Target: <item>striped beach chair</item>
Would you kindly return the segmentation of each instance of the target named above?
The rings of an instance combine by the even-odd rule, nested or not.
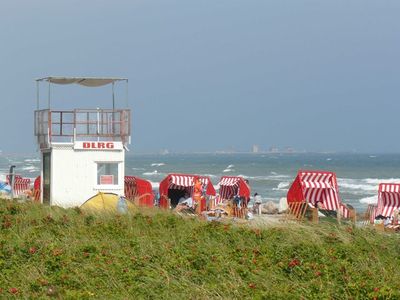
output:
[[[153,207],[154,205],[154,195],[152,191],[152,187],[151,182],[141,178],[134,176],[125,176],[124,181],[124,191],[126,199],[130,200],[140,206]]]
[[[235,203],[232,210],[233,217],[242,218],[242,219],[246,218],[248,211],[247,207],[250,197],[251,192],[250,187],[243,177],[237,176],[222,176],[218,184],[219,186],[219,201],[221,202],[225,200],[229,200],[237,196],[244,200],[242,202],[238,207]]]
[[[14,196],[18,197],[24,194],[25,194],[26,191],[30,190],[31,179],[27,178],[24,178],[19,175],[15,175],[14,180],[14,187],[13,185]],[[9,184],[10,184],[10,177],[8,174],[6,177]]]
[[[355,212],[350,209],[345,205],[340,200],[336,174],[332,172],[309,170],[299,170],[295,179],[288,190],[287,199],[289,210],[288,214],[292,214],[287,218],[297,220],[303,220],[307,210],[311,210],[311,219],[316,223],[318,219],[318,211],[311,209],[320,206],[329,212],[335,212],[339,222],[341,217],[346,218],[355,217]],[[300,203],[305,203],[308,205],[302,204]]]
[[[385,217],[392,217],[395,210],[400,211],[400,184],[388,183],[380,183],[378,190],[378,201],[376,211],[376,216],[381,215]]]
[[[207,206],[206,203],[206,197],[215,196],[216,194],[215,190],[210,178],[207,176],[203,176],[187,174],[169,174],[160,182],[159,191],[160,196],[159,207],[166,209],[176,205],[178,199],[172,199],[173,201],[169,198],[169,192],[176,191],[184,191],[191,195],[193,194],[195,182],[196,179],[199,179],[202,184],[202,187],[204,192],[204,196],[199,209],[200,212],[205,211]]]

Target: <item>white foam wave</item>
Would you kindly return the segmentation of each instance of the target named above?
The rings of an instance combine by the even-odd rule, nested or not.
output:
[[[359,200],[360,203],[367,204],[376,204],[378,200],[377,196],[373,196],[369,197],[366,197]]]
[[[350,183],[342,182],[339,181],[339,188],[342,189],[355,190],[371,193],[377,192],[377,186],[375,185],[371,185],[359,183],[359,184],[354,183]]]
[[[223,170],[223,173],[232,172],[235,170],[231,169],[227,168],[228,169]]]
[[[381,183],[400,183],[400,178],[396,178],[382,179],[371,178],[367,178],[366,180],[365,178],[365,182],[369,184],[379,185]]]
[[[133,167],[130,169],[138,171],[143,171],[147,169],[143,168],[135,168]]]
[[[39,168],[35,166],[29,165],[28,166],[24,166],[22,169],[22,170],[30,172],[30,173],[39,171]]]
[[[219,178],[219,176],[212,174],[205,174],[203,175],[211,178]]]
[[[274,188],[272,189],[276,191],[279,190],[287,190],[289,188],[290,182],[280,182],[276,188]]]
[[[281,181],[286,179],[286,180],[290,178],[290,176],[286,175],[277,175],[259,176],[249,176],[241,174],[237,176],[245,178],[253,181]]]
[[[42,160],[38,159],[26,159],[23,161],[28,162],[39,162]]]
[[[152,163],[151,166],[154,166],[152,167],[157,166],[160,167],[158,166],[163,166],[166,164],[164,163]]]
[[[160,173],[156,170],[152,171],[154,172],[146,172],[142,173],[142,175],[147,176],[158,176],[162,174]]]
[[[159,182],[155,182],[151,181],[150,182],[152,186],[152,189],[155,190],[159,188]]]
[[[231,164],[227,167],[227,169],[231,169],[235,166],[232,164]]]

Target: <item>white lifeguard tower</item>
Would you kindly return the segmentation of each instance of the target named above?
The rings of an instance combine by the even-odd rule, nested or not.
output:
[[[35,123],[35,134],[41,153],[41,203],[66,207],[80,206],[87,200],[99,192],[109,192],[124,195],[125,152],[130,141],[131,114],[129,109],[115,109],[114,85],[121,82],[125,83],[127,92],[128,80],[124,78],[57,77],[44,77],[36,80],[37,84],[37,108],[34,119]],[[100,108],[88,109],[55,110],[51,109],[50,88],[52,84],[76,84],[86,87],[97,87],[112,84],[112,108],[104,109]],[[39,91],[40,83],[47,83],[49,91],[46,109],[40,109]]]

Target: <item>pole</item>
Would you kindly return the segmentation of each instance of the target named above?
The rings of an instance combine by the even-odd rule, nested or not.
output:
[[[37,96],[36,94],[37,98],[37,100],[36,98],[37,102],[37,110],[39,110],[39,81],[36,81]]]
[[[128,79],[126,79],[126,108],[130,107],[129,106],[129,90]]]
[[[112,98],[113,106],[112,107],[114,112],[115,108],[115,98],[114,85],[114,81],[112,84]]]
[[[115,94],[114,87],[115,85],[113,81],[112,86],[112,100],[113,104],[112,109],[112,125],[113,141],[114,139],[115,129],[114,125],[115,119]]]
[[[9,181],[11,188],[11,199],[14,199],[15,197],[14,185],[15,179],[15,175],[14,170],[16,166],[15,165],[11,165],[13,166],[10,166],[9,173]]]
[[[51,85],[50,81],[48,81],[48,108],[50,111],[50,89]]]

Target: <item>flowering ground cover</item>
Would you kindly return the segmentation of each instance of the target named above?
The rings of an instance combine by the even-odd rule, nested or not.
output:
[[[54,297],[58,298],[117,299],[149,298],[156,299],[262,298],[271,299],[400,299],[400,235],[378,233],[371,229],[362,229],[332,224],[307,225],[285,224],[279,227],[255,228],[249,226],[207,222],[191,219],[187,219],[157,210],[144,210],[132,215],[88,214],[78,209],[64,209],[28,203],[21,204],[0,199],[0,298],[39,298]]]

